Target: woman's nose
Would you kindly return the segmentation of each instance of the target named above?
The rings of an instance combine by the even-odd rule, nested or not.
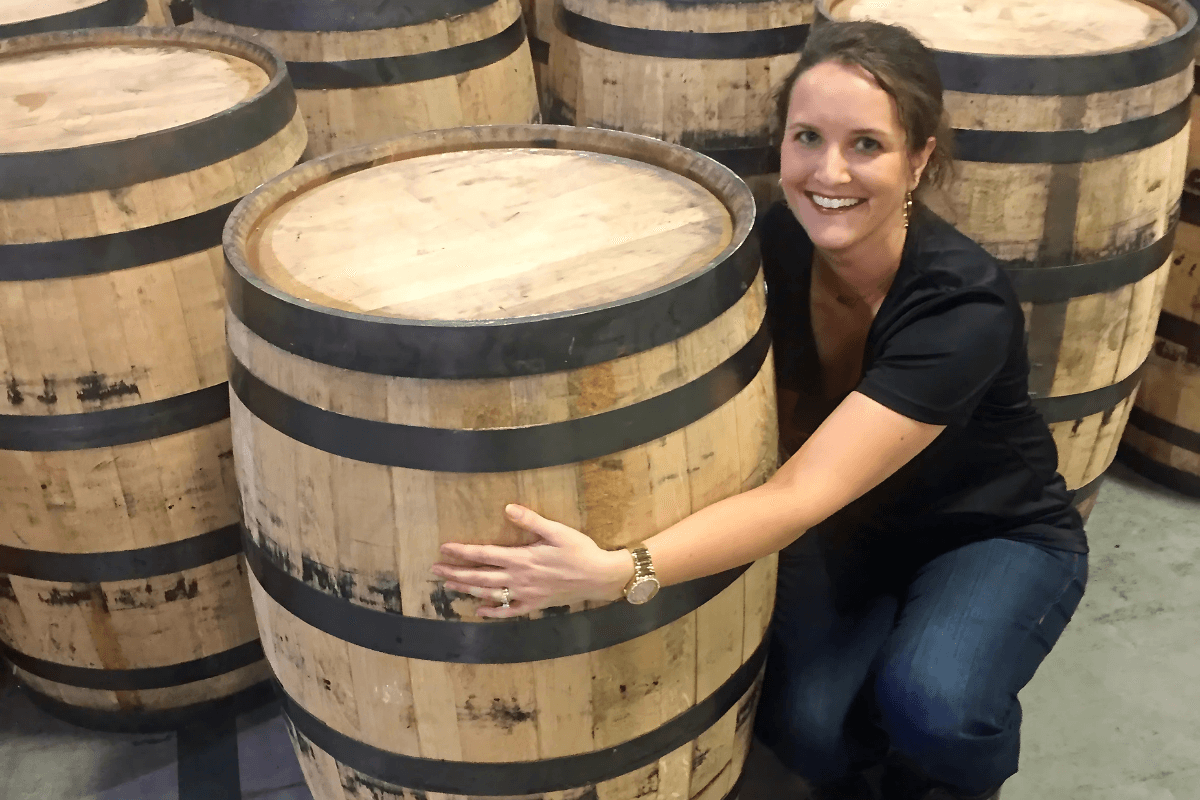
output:
[[[821,182],[831,186],[844,183],[849,181],[848,166],[848,161],[843,155],[839,146],[831,146],[825,147],[821,154],[816,176]]]

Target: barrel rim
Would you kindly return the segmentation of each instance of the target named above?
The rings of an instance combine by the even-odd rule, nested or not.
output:
[[[471,13],[494,4],[500,0],[439,0],[435,3],[381,3],[376,0],[340,0],[336,3],[307,0],[262,0],[256,3],[248,3],[243,0],[193,0],[194,8],[209,18],[229,24],[265,30],[287,32],[358,32],[414,26]],[[288,16],[279,12],[282,7],[301,18],[293,23],[293,27],[276,27],[277,23]],[[350,4],[359,7],[344,12]]]
[[[1186,69],[1194,61],[1198,19],[1198,11],[1186,0],[1137,0],[1166,14],[1179,26],[1175,33],[1148,45],[1073,54],[1045,55],[991,54],[929,47],[937,60],[944,90],[994,95],[1027,95],[1032,96],[1083,95],[1114,91],[1145,85],[1168,78]],[[841,0],[814,0],[814,25],[838,21],[833,18],[830,5]],[[1127,74],[1131,77],[1125,81],[1114,80],[1113,76]],[[1113,65],[1122,62],[1126,69],[1114,69]]]
[[[112,27],[54,32],[0,39],[0,60],[52,51],[62,52],[91,47],[147,47],[176,45],[186,49],[214,51],[242,59],[262,68],[268,77],[267,85],[253,95],[217,113],[194,121],[122,139],[39,151],[0,152],[0,200],[14,200],[81,193],[130,186],[212,166],[273,138],[291,122],[297,110],[294,90],[282,56],[265,47],[234,36],[199,29],[170,27]],[[230,136],[225,127],[231,117],[245,120],[243,136]],[[62,162],[77,162],[87,168],[65,169]],[[126,151],[133,151],[139,158],[130,158]]]
[[[8,23],[0,23],[0,37],[15,37],[91,27],[108,27],[116,25],[133,25],[143,18],[148,10],[147,0],[100,0],[93,5]]]
[[[422,378],[487,378],[537,374],[581,367],[649,350],[702,327],[730,308],[750,287],[759,270],[757,247],[751,234],[756,210],[752,193],[733,171],[711,158],[681,146],[637,134],[593,128],[524,124],[468,127],[422,132],[338,152],[307,162],[262,185],[239,203],[225,225],[223,240],[227,269],[228,310],[259,337],[286,351],[317,362],[362,372]],[[450,152],[487,149],[573,149],[637,160],[667,169],[700,184],[723,204],[734,226],[730,243],[709,262],[681,278],[629,297],[582,308],[513,318],[425,320],[383,316],[328,307],[291,295],[268,282],[249,266],[249,239],[258,223],[282,203],[343,176],[403,160]],[[728,291],[713,301],[721,308],[682,309],[674,319],[655,318],[656,331],[631,330],[639,323],[621,318],[640,304],[671,301],[682,290],[719,282]],[[440,362],[441,347],[425,338],[432,334],[464,340],[445,344],[462,358],[454,363]],[[345,336],[345,325],[371,337],[371,353],[338,338]],[[521,338],[519,357],[496,363],[496,349]],[[247,312],[246,301],[269,304],[270,322]],[[601,344],[576,344],[576,335],[586,328],[605,338]],[[482,339],[492,349],[479,353]]]

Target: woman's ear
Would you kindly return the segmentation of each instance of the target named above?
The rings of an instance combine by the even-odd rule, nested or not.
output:
[[[930,136],[921,151],[911,154],[910,159],[910,165],[912,168],[914,177],[910,191],[914,191],[920,185],[921,179],[931,157],[936,148],[937,142],[936,137]]]

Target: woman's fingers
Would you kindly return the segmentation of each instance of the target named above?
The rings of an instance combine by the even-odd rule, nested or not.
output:
[[[493,545],[475,545],[467,544],[447,543],[440,546],[440,552],[444,555],[479,565],[490,566],[505,569],[511,569],[519,564],[522,557],[520,551],[524,548]]]
[[[512,522],[522,528],[537,535],[550,545],[557,547],[561,547],[569,544],[572,538],[584,536],[580,532],[564,524],[543,518],[535,512],[525,507],[515,504],[511,504],[505,507],[505,513]]]
[[[510,588],[514,580],[510,574],[495,570],[485,570],[466,567],[456,567],[451,565],[439,564],[434,566],[433,570],[436,575],[446,578],[446,585],[452,588],[451,584],[492,589]]]

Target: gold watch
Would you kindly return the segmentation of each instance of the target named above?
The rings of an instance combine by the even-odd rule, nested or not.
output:
[[[624,588],[624,595],[627,601],[632,604],[639,605],[648,602],[659,592],[660,584],[656,576],[650,553],[643,543],[634,548],[629,550],[634,566],[634,575]]]

